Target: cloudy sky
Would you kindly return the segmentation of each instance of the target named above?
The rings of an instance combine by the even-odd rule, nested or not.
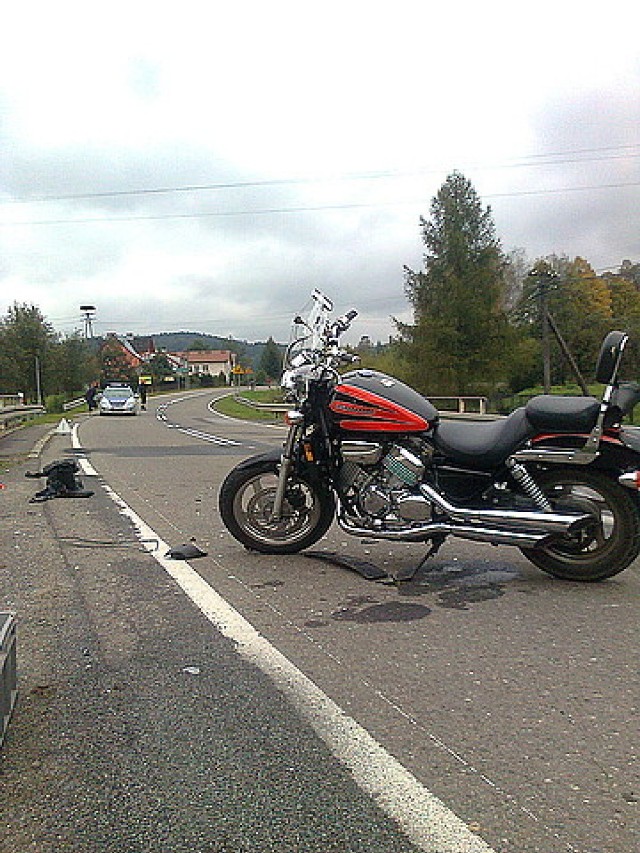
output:
[[[462,170],[491,209],[504,250],[523,248],[530,260],[549,253],[584,256],[598,271],[618,266],[623,259],[640,260],[640,9],[637,0],[610,0],[605,5],[576,2],[466,2],[258,0],[59,2],[23,2],[4,5],[0,38],[0,313],[15,301],[37,304],[60,333],[82,328],[80,304],[96,305],[95,332],[204,331],[251,340],[288,338],[290,320],[316,286],[333,296],[338,310],[359,309],[356,333],[383,340],[393,329],[390,316],[411,318],[403,291],[403,265],[421,265],[420,215],[428,216],[431,199],[452,169]]]

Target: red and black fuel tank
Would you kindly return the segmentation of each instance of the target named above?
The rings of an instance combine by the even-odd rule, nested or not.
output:
[[[438,412],[429,401],[407,385],[385,374],[371,370],[361,369],[344,374],[332,394],[329,405],[333,424],[340,429],[351,432],[403,433],[408,432],[424,432],[438,420]]]

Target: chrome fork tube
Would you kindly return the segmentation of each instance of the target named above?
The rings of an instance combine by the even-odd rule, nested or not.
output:
[[[293,465],[294,451],[303,426],[302,417],[300,421],[296,417],[296,422],[292,422],[284,444],[281,457],[280,468],[272,512],[272,520],[276,521],[280,521],[282,517],[282,510],[287,480],[291,472]]]

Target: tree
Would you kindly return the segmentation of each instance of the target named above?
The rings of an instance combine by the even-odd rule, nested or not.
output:
[[[618,273],[625,279],[634,283],[640,289],[640,263],[634,263],[627,259],[628,260],[623,260]]]
[[[174,370],[169,359],[165,353],[156,353],[148,362],[149,371],[151,375],[156,382],[164,382],[165,378],[174,376]]]
[[[628,332],[630,336],[629,345],[625,351],[623,366],[626,375],[624,378],[636,378],[640,372],[640,291],[634,281],[619,275],[605,275],[601,277],[609,289],[611,301],[611,327]],[[637,266],[640,273],[640,265]]]
[[[269,337],[261,356],[258,370],[263,372],[268,380],[278,380],[282,371],[282,355],[277,345],[272,337]]]
[[[576,257],[561,269],[559,286],[549,297],[549,308],[580,369],[585,376],[593,376],[596,359],[602,340],[611,327],[612,312],[610,291],[605,281],[597,276],[590,264],[582,258]],[[563,382],[570,378],[566,363],[557,359],[556,377]]]
[[[531,265],[527,257],[524,249],[518,248],[510,251],[505,258],[505,295],[504,306],[508,313],[514,312],[521,301],[528,275]]]
[[[69,396],[83,390],[87,385],[97,377],[99,368],[96,357],[91,351],[85,339],[77,333],[58,342],[51,354],[51,361],[53,366],[52,377],[53,391]]]
[[[58,390],[50,387],[49,379],[53,371],[53,365],[50,356],[57,342],[57,337],[53,329],[36,306],[25,303],[19,305],[16,301],[10,308],[0,323],[0,391],[7,393],[23,392],[28,400],[37,401],[39,395],[43,398],[46,386],[47,391]]]
[[[398,324],[405,343],[404,352],[410,366],[410,380],[419,390],[443,394],[477,394],[487,390],[506,375],[505,364],[509,333],[505,310],[505,262],[489,208],[484,209],[472,184],[461,173],[453,172],[446,180],[432,201],[430,220],[421,219],[422,238],[425,245],[424,270],[416,272],[405,266],[405,289],[414,311],[414,326]]]
[[[137,375],[136,371],[130,364],[117,340],[111,338],[107,338],[100,351],[99,358],[101,382],[104,384],[113,381],[119,381],[133,384],[137,384]]]
[[[188,346],[187,351],[206,351],[212,348],[201,338],[194,338]]]

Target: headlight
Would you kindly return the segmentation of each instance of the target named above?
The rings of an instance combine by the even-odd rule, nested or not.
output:
[[[284,389],[289,390],[293,390],[295,386],[296,371],[292,370],[284,372],[281,378],[280,386]]]
[[[135,398],[131,397],[132,398],[128,398],[125,402],[125,408],[126,408],[130,409],[135,407]]]
[[[285,390],[293,393],[299,399],[306,397],[308,393],[308,382],[313,378],[314,374],[313,366],[307,364],[292,370],[284,371],[281,381],[281,387]]]

